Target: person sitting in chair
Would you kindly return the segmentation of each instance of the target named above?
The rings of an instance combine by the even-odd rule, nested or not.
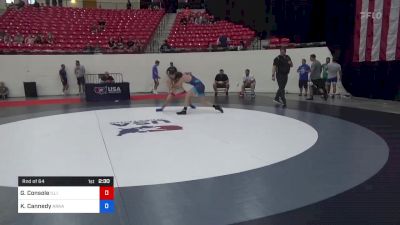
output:
[[[115,82],[113,77],[108,74],[110,73],[106,71],[101,78],[101,81],[104,83],[113,83]]]
[[[217,39],[217,43],[218,47],[227,48],[229,47],[229,43],[230,41],[229,37],[226,36],[226,35],[222,35]]]
[[[103,19],[100,19],[98,22],[98,31],[100,32],[104,31],[106,23],[107,22]]]
[[[171,47],[167,40],[164,40],[164,43],[161,45],[160,50],[161,53],[169,52],[171,51]]]
[[[245,71],[245,76],[243,78],[243,83],[241,89],[240,95],[241,97],[245,95],[244,94],[246,88],[250,88],[251,90],[252,97],[256,96],[255,95],[254,89],[255,90],[256,81],[253,75],[250,75],[250,71],[251,70],[247,69]]]
[[[2,100],[6,100],[4,99],[8,98],[9,91],[7,87],[4,85],[4,82],[0,82],[0,96]]]
[[[220,69],[219,74],[218,73],[215,77],[215,80],[213,86],[215,92],[215,96],[217,96],[217,89],[220,88],[225,88],[226,97],[228,95],[229,85],[229,79],[227,75],[225,74],[223,69]]]

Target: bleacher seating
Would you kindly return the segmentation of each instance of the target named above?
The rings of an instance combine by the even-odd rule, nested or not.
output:
[[[213,22],[213,17],[203,12],[200,14],[212,21],[211,23],[201,24],[197,24],[189,21],[186,25],[181,24],[181,19],[188,16],[188,12],[183,11],[178,13],[173,27],[170,34],[168,38],[168,42],[173,48],[178,49],[206,49],[210,47],[210,45],[216,45],[217,41],[220,36],[224,35],[230,39],[229,47],[236,47],[240,45],[240,41],[243,41],[246,47],[250,46],[255,37],[255,32],[252,30],[241,25],[238,25],[224,20],[215,22]],[[199,16],[197,12],[197,16]]]
[[[34,53],[47,52],[76,53],[82,52],[88,45],[94,47],[98,44],[102,52],[113,53],[129,52],[129,50],[113,50],[109,49],[108,42],[110,38],[116,39],[121,36],[125,42],[129,39],[139,40],[142,45],[142,50],[149,43],[161,20],[164,14],[164,10],[149,10],[145,9],[135,10],[86,9],[76,8],[50,7],[35,8],[33,7],[25,7],[21,10],[13,9],[8,9],[0,18],[0,29],[13,36],[19,33],[25,36],[32,34],[42,34],[47,35],[48,31],[52,33],[54,37],[54,44],[36,44],[30,45],[26,44],[6,43],[0,41],[0,52],[36,52]],[[104,30],[99,32],[92,32],[93,26],[97,24],[101,20],[106,22]]]

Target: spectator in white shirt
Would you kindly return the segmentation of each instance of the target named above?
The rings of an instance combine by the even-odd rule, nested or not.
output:
[[[251,90],[252,96],[256,95],[255,94],[254,89],[255,91],[256,81],[253,75],[250,75],[250,71],[251,70],[247,69],[245,71],[245,76],[243,78],[243,82],[242,84],[240,96],[243,96],[244,94],[245,88],[250,88]]]
[[[332,97],[333,99],[336,93],[336,85],[338,81],[341,81],[341,73],[342,73],[340,64],[338,64],[336,60],[333,58],[331,63],[327,64],[327,72],[328,74],[326,82],[326,89],[328,93],[328,95],[332,85]]]
[[[84,74],[85,76],[85,67],[82,65],[80,63],[77,59],[76,61],[76,66],[74,71],[77,78],[77,83],[79,87],[79,94],[80,94],[84,93],[85,79]]]

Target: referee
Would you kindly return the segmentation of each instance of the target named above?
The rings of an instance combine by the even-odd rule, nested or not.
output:
[[[280,51],[280,55],[275,58],[273,64],[272,75],[272,79],[273,81],[277,80],[278,86],[278,90],[274,99],[274,102],[281,104],[285,107],[286,106],[285,89],[288,79],[288,75],[290,71],[290,68],[293,67],[293,64],[290,57],[286,54],[286,48],[281,46]]]
[[[177,72],[177,68],[173,65],[173,62],[170,62],[170,67],[168,67],[166,71],[167,75],[172,75],[176,73]]]

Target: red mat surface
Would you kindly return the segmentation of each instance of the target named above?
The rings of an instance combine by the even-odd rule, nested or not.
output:
[[[45,99],[39,100],[41,99],[29,100],[9,101],[1,101],[0,103],[0,107],[14,107],[27,106],[42,105],[61,104],[76,104],[81,102],[81,99],[79,98],[66,98],[64,99]]]
[[[5,101],[0,101],[0,107],[18,107],[27,106],[42,105],[63,104],[77,104],[82,102],[81,98],[60,98],[58,99],[33,99],[23,100],[11,101],[13,100]],[[144,100],[159,99],[165,99],[167,94],[163,93],[165,94],[153,94],[139,95],[131,96],[131,100],[138,101]],[[184,94],[180,94],[175,97],[181,98],[185,95]]]

